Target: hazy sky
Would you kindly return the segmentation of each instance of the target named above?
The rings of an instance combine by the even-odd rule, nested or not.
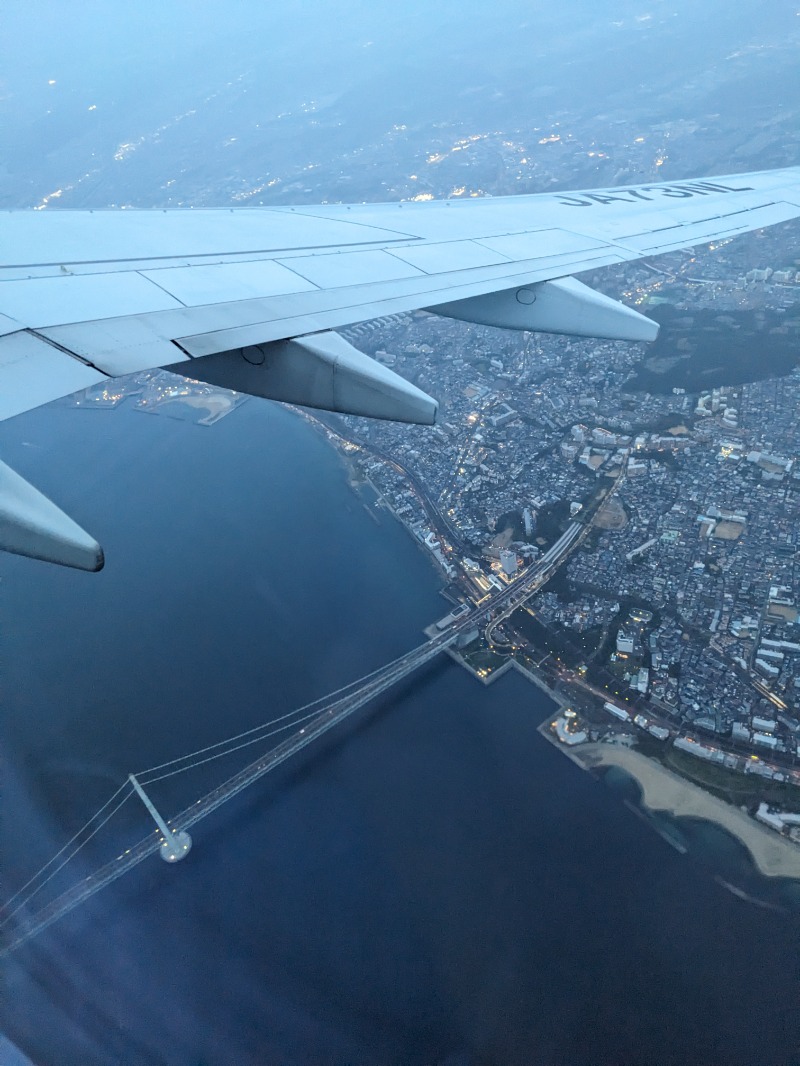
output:
[[[799,102],[800,84],[796,61],[800,23],[795,0],[609,0],[499,0],[495,2],[410,0],[392,5],[361,0],[289,0],[283,3],[142,0],[126,5],[89,0],[70,5],[57,0],[5,0],[0,41],[0,205],[23,206],[104,166],[113,171],[119,146],[153,138],[169,152],[178,122],[185,145],[175,143],[173,162],[189,150],[186,128],[191,126],[192,152],[203,157],[209,187],[231,167],[247,171],[276,152],[285,167],[292,147],[299,167],[316,144],[323,155],[331,150],[305,118],[310,104],[344,131],[335,151],[356,151],[381,139],[396,122],[419,129],[460,122],[468,129],[525,129],[565,111],[596,117],[600,134],[611,112],[652,121],[728,112],[748,128],[747,106],[769,107],[777,120]],[[159,203],[156,179],[142,173],[136,193]],[[109,203],[108,179],[93,199],[86,190],[81,205]],[[283,125],[256,144],[247,137],[280,119]],[[296,142],[281,149],[274,143],[289,132]],[[169,168],[162,159],[158,179],[162,184]],[[224,154],[239,138],[247,143]]]

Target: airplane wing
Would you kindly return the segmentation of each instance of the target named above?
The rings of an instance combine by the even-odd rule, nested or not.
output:
[[[420,309],[468,321],[518,329],[632,340],[654,340],[658,324],[572,279],[571,274],[728,237],[800,216],[800,166],[782,170],[601,190],[417,203],[197,210],[10,211],[0,214],[0,420],[117,376],[157,367],[254,395],[348,413],[427,424],[435,420],[437,401],[350,345],[334,330],[367,319]],[[102,567],[102,552],[94,540],[14,472],[0,463],[0,548],[90,570]]]

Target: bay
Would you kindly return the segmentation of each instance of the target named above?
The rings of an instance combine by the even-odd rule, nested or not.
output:
[[[486,689],[442,659],[195,827],[193,852],[175,868],[151,858],[15,954],[5,965],[2,1028],[35,1062],[59,1064],[404,1064],[791,1063],[798,1047],[798,916],[748,905],[714,881],[710,865],[670,847],[601,783],[579,771],[535,731],[553,705],[515,674]],[[447,610],[432,565],[402,528],[383,514],[378,525],[350,488],[340,459],[300,415],[252,400],[212,428],[143,414],[127,403],[112,412],[52,406],[0,427],[2,455],[100,538],[109,559],[101,575],[84,575],[13,558],[1,559],[4,785],[3,853],[7,884],[20,885],[132,771],[169,759],[264,721],[348,682],[419,643],[423,627]],[[155,801],[170,815],[230,770],[214,765],[152,787]],[[131,802],[85,852],[89,866],[148,823]]]

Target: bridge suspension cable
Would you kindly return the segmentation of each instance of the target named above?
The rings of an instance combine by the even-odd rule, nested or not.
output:
[[[21,910],[61,871],[121,808],[133,793],[133,785],[127,780],[92,817],[56,854],[3,904],[2,911],[5,912],[0,920],[1,929]],[[9,910],[10,906],[52,866],[84,833],[88,828],[113,802],[122,793],[124,793],[119,801],[110,811],[92,830],[49,874],[43,881],[30,891],[14,908]]]
[[[300,707],[240,733],[187,754],[138,772],[134,775],[143,784],[150,784],[234,752],[308,720],[316,715],[321,707],[342,698],[394,668],[411,654],[407,652],[367,674],[339,688]],[[197,758],[217,749],[224,749],[206,758]],[[183,762],[188,764],[171,770],[167,769]],[[247,737],[252,738],[242,743],[227,747]],[[161,770],[169,771],[156,777],[151,776]],[[270,729],[281,721],[287,724]]]
[[[140,772],[136,777],[144,784],[151,784],[237,751],[305,722],[309,723],[169,822],[173,832],[185,830],[343,719],[453,643],[478,617],[474,615],[453,623],[425,644],[326,696],[234,736]],[[153,834],[102,867],[33,915],[7,939],[0,953],[6,954],[162,846],[160,837]],[[123,793],[122,797],[111,810],[53,871],[0,921],[1,930],[81,849],[117,811],[132,793],[133,787],[128,780],[72,839],[0,909],[0,915],[42,876]],[[492,643],[492,631],[530,594],[531,580],[518,587],[510,586],[484,606],[483,616],[487,622],[485,637]],[[539,581],[549,578],[555,566],[581,539],[582,524],[573,523],[541,559],[532,576]],[[492,619],[490,611],[505,606],[509,609]]]
[[[172,822],[173,828],[186,828],[319,735],[447,647],[474,621],[472,617],[454,623],[426,643],[325,696],[236,735],[139,772],[136,777],[143,784],[151,784],[220,758],[306,722],[310,723],[194,805]],[[123,805],[134,791],[130,781],[126,781],[67,843],[0,908],[0,930],[83,848]],[[82,885],[59,897],[7,945],[0,952],[5,954],[97,890],[159,848],[160,842],[151,836],[87,878]],[[574,542],[582,526],[574,522],[540,562],[550,567]],[[37,887],[33,888],[12,911],[8,909],[69,850],[122,793],[122,797],[110,811]],[[510,600],[512,609],[516,606],[513,587],[495,596],[494,607]],[[504,615],[489,623],[485,635],[491,640],[491,630],[504,619]],[[484,616],[488,619],[489,605],[485,605]]]
[[[188,754],[151,768],[136,775],[140,779],[159,770],[192,759],[196,760],[157,776],[147,776],[144,783],[149,784],[194,768],[270,737],[310,719],[318,713],[319,706],[367,681],[394,664],[396,660],[373,672],[303,706],[244,732]],[[4,926],[66,866],[126,802],[134,788],[128,779],[113,794],[62,847],[3,904],[0,913],[0,929]],[[84,838],[49,874],[39,885],[34,884],[85,834]],[[123,792],[122,798],[91,832],[87,832],[93,824]],[[232,747],[227,746],[245,735],[251,739]],[[202,759],[194,758],[221,747],[226,748]],[[16,907],[9,908],[27,889],[31,889]],[[278,728],[263,732],[278,722],[285,722]],[[309,708],[316,708],[309,713],[302,715]]]

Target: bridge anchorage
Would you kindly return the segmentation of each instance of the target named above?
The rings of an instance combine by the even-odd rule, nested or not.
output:
[[[155,821],[163,838],[159,852],[162,859],[167,862],[174,863],[186,857],[192,845],[191,835],[184,831],[174,831],[169,828],[140,784],[134,774],[129,774],[129,779],[134,789]]]

